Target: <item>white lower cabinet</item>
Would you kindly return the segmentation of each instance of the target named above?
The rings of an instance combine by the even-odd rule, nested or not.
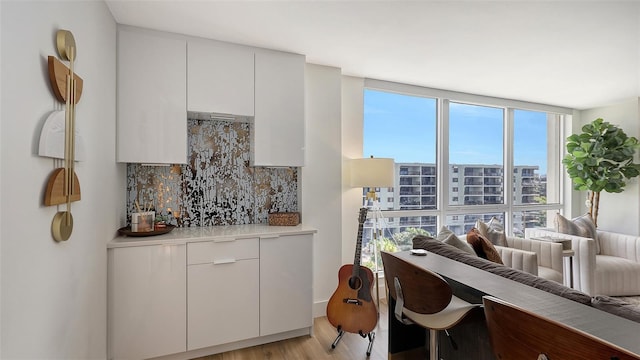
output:
[[[109,359],[144,359],[174,354],[178,358],[193,358],[228,350],[280,340],[290,337],[310,334],[312,324],[312,233],[289,235],[275,233],[275,235],[236,238],[232,235],[188,240],[183,244],[115,247],[109,249],[108,327]]]
[[[143,359],[186,351],[186,245],[154,245],[109,249],[109,330],[109,359]]]
[[[226,242],[208,242],[188,244],[189,250],[187,306],[188,317],[187,328],[187,349],[191,350],[233,342],[259,336],[259,273],[258,242],[256,238]],[[203,258],[210,258],[206,263],[192,264]]]
[[[264,237],[260,237],[260,335],[263,336],[296,329],[312,326],[312,234],[303,235],[286,235]]]

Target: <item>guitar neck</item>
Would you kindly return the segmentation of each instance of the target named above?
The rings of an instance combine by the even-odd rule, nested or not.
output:
[[[364,223],[366,219],[368,209],[364,207],[360,209],[358,222],[359,222],[356,245],[354,260],[354,264],[352,272],[352,277],[359,277],[359,273],[361,260],[362,240]]]
[[[358,229],[357,239],[355,252],[354,259],[354,269],[359,269],[361,261],[362,242],[363,230],[363,223],[360,223]]]

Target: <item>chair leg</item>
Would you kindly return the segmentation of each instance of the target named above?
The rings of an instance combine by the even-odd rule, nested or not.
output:
[[[432,360],[438,360],[438,330],[432,329],[430,329],[429,332],[430,341],[429,342],[429,352],[430,356],[429,359]]]

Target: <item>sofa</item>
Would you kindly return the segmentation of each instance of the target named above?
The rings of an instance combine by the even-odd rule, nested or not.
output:
[[[526,228],[525,233],[525,238],[548,237],[571,240],[572,248],[575,253],[573,260],[573,282],[574,288],[591,295],[626,296],[640,295],[640,237],[601,230],[596,230],[596,239],[557,232],[553,229],[535,228]]]
[[[592,296],[584,292],[565,286],[559,282],[550,280],[510,267],[490,261],[486,259],[475,256],[452,246],[427,236],[418,235],[413,238],[413,249],[422,249],[483,270],[533,287],[607,312],[640,323],[640,307],[609,296]]]
[[[475,255],[479,252],[486,258],[487,252],[493,256],[497,256],[503,264],[511,268],[517,269],[531,274],[562,283],[563,279],[563,252],[562,245],[558,243],[507,236],[498,220],[493,217],[489,223],[485,223],[478,220],[475,227],[466,234],[461,236],[456,234],[444,225],[435,237],[435,239],[469,253]]]

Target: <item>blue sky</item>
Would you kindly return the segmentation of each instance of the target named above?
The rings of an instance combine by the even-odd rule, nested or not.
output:
[[[364,107],[364,156],[385,157],[394,158],[396,162],[408,162],[435,163],[436,139],[436,103],[435,99],[369,90],[365,90]],[[503,109],[456,103],[450,103],[450,162],[458,164],[503,164]],[[546,113],[516,110],[514,130],[514,157],[516,165],[540,165],[539,174],[546,174]]]

